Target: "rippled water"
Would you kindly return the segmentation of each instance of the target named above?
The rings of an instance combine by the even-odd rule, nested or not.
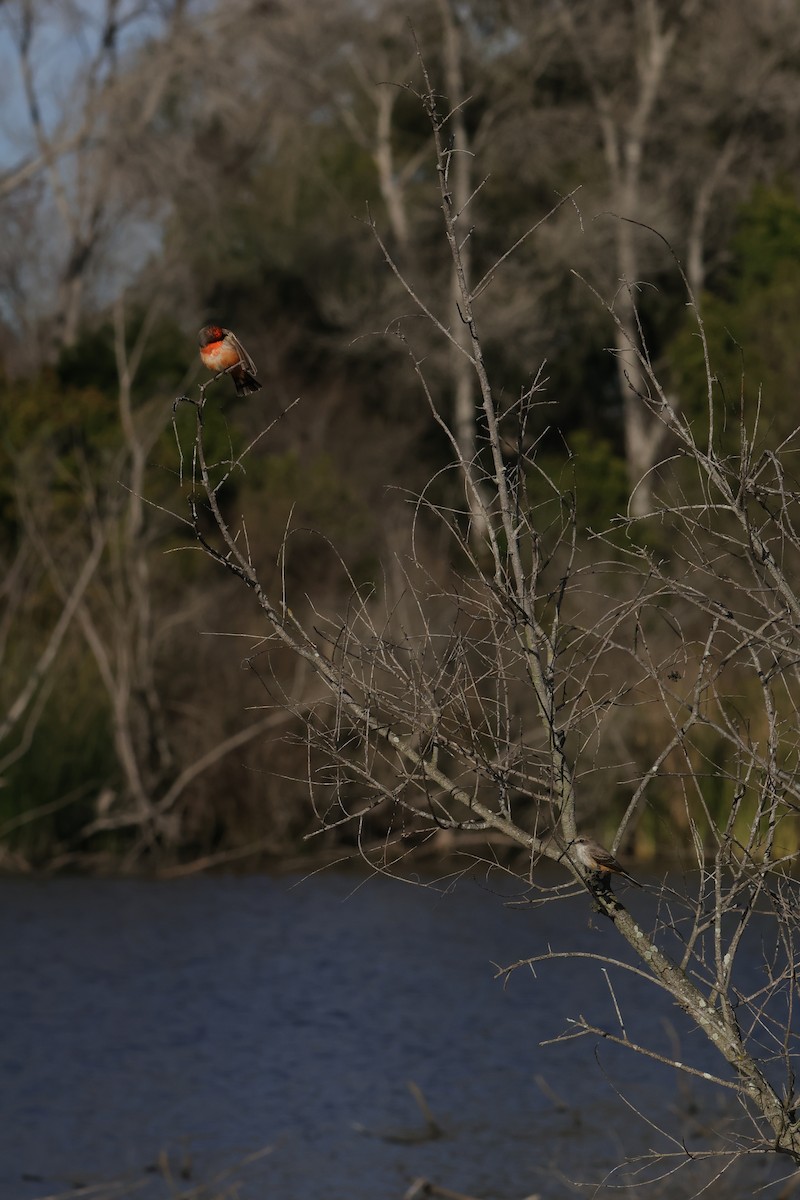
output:
[[[28,1200],[121,1179],[147,1200],[219,1178],[209,1195],[337,1200],[380,1200],[401,1197],[417,1176],[477,1197],[572,1196],[571,1179],[598,1181],[629,1150],[642,1150],[657,1138],[615,1095],[615,1086],[652,1111],[665,1112],[681,1103],[672,1074],[614,1047],[585,1040],[540,1049],[539,1042],[564,1030],[564,1017],[582,1012],[598,1022],[615,1020],[610,994],[598,964],[577,959],[516,972],[504,988],[493,967],[544,951],[550,941],[573,949],[620,951],[613,930],[589,921],[586,899],[536,910],[511,908],[487,883],[463,882],[448,896],[378,878],[323,874],[309,878],[200,878],[179,882],[79,880],[0,881],[0,945],[3,962],[0,996],[0,1070],[4,1100],[0,1132],[0,1198]],[[678,1017],[652,985],[618,972],[614,986],[638,1037],[665,1041],[662,1019]],[[416,1141],[425,1124],[407,1081],[420,1087],[444,1135],[437,1140]],[[153,1168],[160,1158],[176,1173],[172,1191]],[[637,894],[630,905],[649,903]]]

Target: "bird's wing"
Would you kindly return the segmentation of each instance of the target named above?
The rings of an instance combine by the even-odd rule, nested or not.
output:
[[[245,368],[254,375],[257,371],[252,359],[241,344],[237,337],[229,331],[229,336],[233,347],[239,355],[240,361]]]
[[[608,851],[600,845],[594,845],[592,848],[593,855],[599,867],[603,867],[607,869],[621,870],[620,865],[612,853]]]

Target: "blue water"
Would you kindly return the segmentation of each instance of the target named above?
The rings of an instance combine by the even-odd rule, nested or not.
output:
[[[110,1186],[122,1182],[146,1200],[217,1181],[206,1196],[248,1199],[379,1200],[402,1196],[417,1176],[477,1197],[573,1196],[572,1180],[597,1182],[629,1152],[658,1143],[657,1135],[627,1109],[614,1088],[687,1132],[673,1073],[593,1038],[542,1048],[538,1043],[565,1030],[565,1018],[581,1014],[612,1029],[617,1019],[599,963],[572,959],[514,973],[504,987],[494,968],[543,951],[549,945],[621,953],[611,927],[589,917],[586,898],[537,909],[515,909],[486,881],[466,881],[446,895],[384,879],[322,873],[311,878],[199,878],[178,882],[83,880],[4,880],[0,882],[0,1080],[0,1200],[32,1200],[93,1185],[92,1197],[128,1195]],[[617,970],[611,976],[636,1038],[669,1046],[662,1021],[669,1016],[692,1054],[706,1051],[655,986]],[[424,1123],[407,1081],[419,1085],[445,1136],[416,1142]],[[160,1158],[176,1174],[171,1188],[154,1167]],[[718,1103],[709,1090],[701,1104]]]

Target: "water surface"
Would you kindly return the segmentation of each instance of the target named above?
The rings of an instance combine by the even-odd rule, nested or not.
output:
[[[4,1104],[0,1124],[0,1199],[29,1200],[122,1179],[144,1200],[170,1195],[219,1176],[213,1196],[374,1200],[400,1198],[418,1176],[476,1197],[573,1196],[570,1180],[600,1181],[625,1153],[653,1145],[657,1135],[633,1116],[614,1090],[687,1130],[673,1074],[596,1038],[541,1048],[580,1013],[613,1029],[617,1017],[599,964],[576,959],[515,972],[504,987],[493,966],[544,952],[548,945],[621,954],[611,927],[590,916],[585,898],[537,909],[513,909],[487,881],[464,881],[449,895],[378,878],[323,874],[308,878],[204,878],[167,882],[57,879],[0,881],[0,941],[4,977],[0,995],[0,1071]],[[637,1037],[670,1046],[662,1021],[669,1016],[691,1055],[707,1051],[655,987],[617,970],[613,986]],[[445,1136],[417,1141],[425,1125],[407,1081],[419,1086]],[[170,1190],[153,1168],[160,1158],[189,1177]],[[630,903],[648,906],[648,897],[635,894]],[[717,1104],[710,1090],[700,1104]]]

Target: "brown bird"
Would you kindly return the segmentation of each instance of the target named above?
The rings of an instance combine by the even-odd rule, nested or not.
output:
[[[229,330],[214,324],[203,326],[198,335],[201,360],[208,369],[215,373],[226,371],[231,375],[238,396],[244,396],[260,390],[262,386],[256,377],[256,366],[235,335]]]
[[[620,874],[638,887],[644,886],[628,873],[611,853],[594,840],[586,837],[578,837],[573,843],[579,861],[588,871],[593,872],[607,879],[610,874]]]

